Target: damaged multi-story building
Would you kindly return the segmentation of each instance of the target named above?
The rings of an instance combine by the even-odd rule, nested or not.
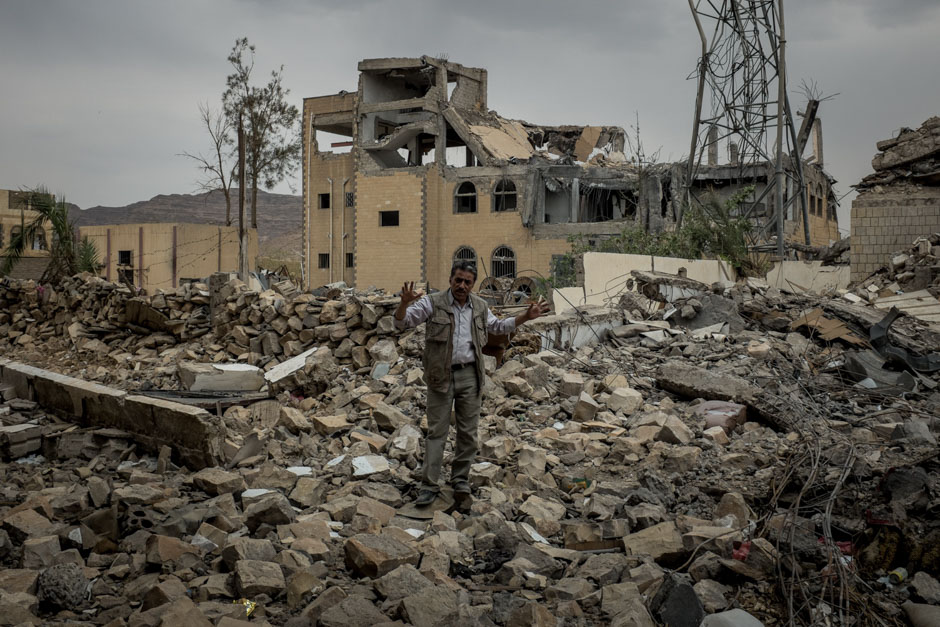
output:
[[[15,236],[25,228],[26,224],[35,220],[39,215],[30,205],[31,192],[22,191],[0,190],[0,267],[5,260],[7,250]],[[34,234],[32,241],[27,242],[19,259],[13,267],[9,276],[14,278],[40,280],[50,261],[48,233],[46,228],[38,228]]]
[[[851,226],[852,247],[851,254],[852,281],[861,281],[890,262],[897,251],[904,250],[916,239],[940,232],[940,117],[934,116],[925,121],[918,129],[903,128],[892,138],[877,142],[878,153],[872,158],[873,171],[855,186],[859,193],[852,203]],[[925,270],[923,280],[928,281],[929,273]]]
[[[371,59],[360,61],[358,90],[304,99],[303,147],[304,227],[303,268],[306,288],[341,281],[364,289],[372,286],[395,290],[405,281],[423,281],[434,287],[445,286],[453,259],[476,260],[481,284],[487,277],[516,278],[518,287],[529,287],[533,278],[550,274],[553,258],[570,251],[569,236],[606,237],[620,233],[630,223],[655,232],[675,228],[686,191],[683,164],[635,165],[625,154],[626,133],[618,126],[544,126],[504,118],[487,108],[487,70],[426,57]],[[834,225],[834,206],[830,178],[807,177],[813,215]],[[722,188],[747,184],[733,168],[715,164],[698,175],[693,186]],[[826,237],[837,238],[836,229],[827,229]]]

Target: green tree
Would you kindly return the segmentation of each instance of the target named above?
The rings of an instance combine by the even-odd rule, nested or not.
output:
[[[32,243],[43,236],[47,229],[51,232],[51,242],[49,246],[49,263],[41,278],[42,283],[56,283],[65,277],[74,275],[81,270],[79,262],[79,247],[74,237],[74,225],[69,218],[69,208],[64,198],[58,199],[44,187],[40,186],[33,190],[29,190],[21,197],[28,209],[36,213],[35,217],[22,225],[21,229],[11,234],[10,242],[4,252],[5,258],[0,269],[0,274],[7,275],[21,259],[26,251],[32,247]]]
[[[259,185],[269,190],[285,179],[296,170],[301,153],[301,136],[299,130],[300,113],[297,107],[288,103],[286,99],[290,91],[282,86],[283,65],[271,73],[268,82],[262,86],[251,85],[251,81],[255,63],[255,48],[246,38],[237,39],[228,59],[235,71],[226,78],[227,88],[222,97],[224,115],[233,129],[237,129],[240,116],[245,130],[246,168],[246,179],[250,188],[251,226],[257,229],[257,193]]]
[[[77,251],[77,268],[79,272],[89,272],[97,274],[101,265],[97,248],[94,242],[90,240],[85,235],[78,244]]]

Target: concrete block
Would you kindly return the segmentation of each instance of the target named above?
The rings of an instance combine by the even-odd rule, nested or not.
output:
[[[265,384],[264,372],[258,367],[247,364],[215,364],[188,362],[183,362],[178,365],[178,373],[184,389],[192,391],[259,391]]]

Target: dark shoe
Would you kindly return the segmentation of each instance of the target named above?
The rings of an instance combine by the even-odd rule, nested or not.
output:
[[[419,507],[425,507],[430,505],[438,498],[438,493],[432,490],[426,489],[421,489],[418,494],[414,504]]]
[[[460,494],[471,495],[471,489],[470,484],[466,481],[457,481],[453,483],[453,487],[455,494]]]

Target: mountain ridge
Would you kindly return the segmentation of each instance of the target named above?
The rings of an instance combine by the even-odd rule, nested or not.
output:
[[[159,194],[149,199],[118,207],[98,206],[82,209],[70,205],[70,217],[77,226],[91,226],[113,224],[172,222],[221,225],[225,223],[225,200],[222,192],[215,191],[199,194]],[[263,249],[282,249],[287,252],[299,254],[302,247],[301,240],[303,200],[301,196],[271,193],[259,189],[257,210],[259,243]],[[237,226],[237,188],[233,191],[232,224]],[[250,207],[246,207],[246,213],[250,221]]]

